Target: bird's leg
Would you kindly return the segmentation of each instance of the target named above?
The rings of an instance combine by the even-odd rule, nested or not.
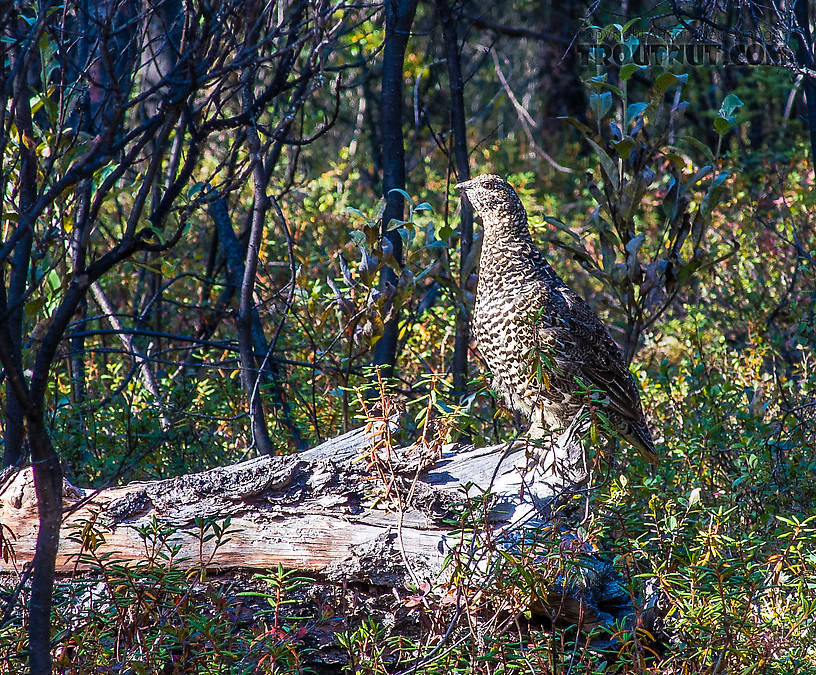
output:
[[[582,437],[589,428],[591,420],[587,414],[586,406],[582,406],[569,425],[554,444],[554,460],[555,472],[569,482],[581,485],[586,482],[587,472],[584,451],[582,443]]]
[[[546,485],[546,491],[554,498],[584,487],[588,477],[581,438],[590,425],[590,420],[586,414],[585,405],[575,416],[569,426],[562,432],[558,438],[547,447],[539,440],[544,434],[539,431],[543,427],[534,420],[530,430],[529,438],[534,442],[536,459],[526,478],[531,486]]]
[[[539,450],[537,463],[543,471],[547,471],[558,475],[568,475],[574,473],[574,469],[579,465],[583,466],[583,449],[581,443],[581,437],[590,426],[590,419],[585,414],[587,406],[583,406],[575,416],[570,424],[548,448],[544,448],[540,440],[549,435],[542,421],[534,416],[528,432],[528,439],[535,441],[535,445]]]
[[[554,442],[546,442],[545,437],[549,435],[540,419],[534,415],[526,438],[522,443],[526,451],[497,475],[490,487],[495,494],[517,495],[512,501],[520,499],[510,519],[512,523],[531,517],[547,521],[552,517],[555,505],[584,486],[588,476],[585,466],[581,437],[590,424],[583,407],[571,423]]]

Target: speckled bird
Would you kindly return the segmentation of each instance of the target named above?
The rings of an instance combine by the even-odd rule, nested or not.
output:
[[[542,436],[545,430],[568,428],[587,401],[587,386],[600,391],[595,399],[617,435],[629,443],[653,464],[658,460],[653,441],[645,420],[638,390],[617,346],[592,308],[558,276],[532,241],[525,209],[511,185],[497,175],[483,175],[456,186],[481,218],[484,229],[473,324],[476,343],[493,375],[493,388],[502,395],[508,407],[519,412],[530,421],[530,436]]]

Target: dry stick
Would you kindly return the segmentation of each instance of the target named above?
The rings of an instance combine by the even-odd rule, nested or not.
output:
[[[499,63],[498,57],[495,50],[491,50],[491,54],[497,75],[502,85],[517,113],[520,122],[529,142],[539,155],[549,163],[554,168],[559,171],[566,173],[574,173],[573,169],[564,166],[558,163],[545,151],[535,141],[531,131],[531,127],[539,131],[534,121],[528,112],[518,100],[507,81]]]
[[[418,577],[409,563],[404,542],[403,529],[405,510],[412,502],[419,477],[423,467],[419,461],[407,496],[403,503],[401,495],[397,492],[399,512],[398,512],[397,535],[402,559],[405,566],[417,588],[420,586]],[[417,442],[417,446],[426,444],[433,403],[433,397],[429,395],[425,421],[421,437]],[[382,388],[382,380],[380,376],[380,382]],[[388,424],[387,417],[384,424]],[[381,389],[384,398],[385,392]],[[430,388],[434,387],[433,381]],[[380,372],[378,369],[378,377]]]
[[[1,320],[7,333],[3,338],[7,339],[11,354],[11,363],[4,363],[6,370],[23,373],[23,305],[25,301],[33,239],[33,230],[29,229],[22,233],[18,242],[14,245],[8,281],[7,297],[3,297]],[[31,208],[35,198],[37,161],[32,145],[34,136],[31,111],[27,95],[22,92],[26,88],[24,71],[20,71],[20,80],[16,85],[16,101],[12,102],[14,117],[22,139],[31,138],[31,143],[20,143],[20,168],[15,188],[18,193],[18,208],[21,216]],[[4,465],[17,464],[24,459],[25,416],[28,411],[24,396],[19,395],[13,380],[6,383],[6,395],[4,439]],[[22,225],[18,225],[17,230],[21,231]],[[18,54],[15,64],[21,58]]]
[[[286,219],[277,200],[270,195],[270,202],[285,232],[287,243],[287,255],[290,274],[290,278],[283,316],[276,329],[275,335],[270,343],[268,354],[275,350],[285,321],[293,306],[296,283],[297,269],[295,264],[294,243],[294,239]]]
[[[459,602],[461,598],[461,590],[457,588],[456,610],[441,641],[431,652],[422,659],[418,660],[411,668],[400,671],[397,675],[406,675],[417,672],[419,667],[426,665],[435,659],[444,656],[462,643],[464,638],[457,640],[445,652],[440,653],[454,629],[462,610]],[[583,412],[583,408],[571,424],[557,440],[553,449],[560,447],[568,461],[575,461],[575,452],[570,453],[568,446],[575,443],[575,434],[580,433],[582,422],[579,418]],[[516,443],[522,432],[517,432],[513,439],[508,442],[501,458],[494,469],[491,479],[488,486],[488,492],[492,489],[502,464],[516,448]],[[505,536],[517,529],[525,526],[534,518],[535,514],[531,513],[503,530]],[[575,484],[565,485],[561,491],[553,494],[551,502],[555,503],[563,496],[576,492]],[[477,551],[474,537],[469,548],[468,557],[469,564],[476,562]],[[586,491],[588,508],[590,490],[585,488],[578,488],[578,491]],[[581,460],[586,468],[586,455],[581,451]],[[530,490],[522,478],[523,487]],[[565,600],[562,594],[562,602]]]
[[[265,170],[260,138],[256,124],[256,114],[251,114],[249,126],[246,131],[246,139],[250,154],[254,193],[254,203],[244,273],[240,288],[240,301],[238,313],[238,339],[241,350],[241,375],[249,400],[250,421],[253,439],[261,454],[270,454],[274,452],[267,425],[263,405],[258,389],[260,373],[253,350],[253,345],[265,342],[263,330],[257,317],[253,294],[266,213],[270,203],[266,190],[269,183],[269,172]],[[253,113],[255,104],[255,97],[252,89],[257,67],[253,66],[244,71],[241,78],[244,112]],[[282,125],[285,131],[294,116],[287,114]],[[252,37],[258,29],[257,25],[249,32]]]
[[[278,203],[274,197],[269,194],[269,199],[274,208],[287,236],[287,247],[289,259],[290,278],[284,312],[276,328],[275,334],[264,354],[263,359],[259,367],[259,372],[265,372],[275,350],[284,324],[293,306],[297,271],[295,263],[293,239],[288,224]],[[303,440],[297,427],[291,419],[289,409],[288,401],[284,400],[282,390],[279,393],[283,422],[291,434],[294,445],[301,450],[303,446]],[[258,376],[253,389],[253,396],[258,395],[258,387],[261,380]]]
[[[310,84],[308,77],[302,81],[293,94],[288,110],[271,135],[274,143],[270,157],[264,163],[257,122],[254,118],[246,132],[246,138],[252,158],[252,170],[255,187],[255,198],[247,257],[241,288],[241,308],[239,312],[239,324],[244,320],[252,321],[251,331],[256,350],[265,353],[253,383],[245,379],[245,388],[250,398],[250,415],[254,430],[258,424],[266,430],[266,422],[257,418],[264,413],[259,394],[260,375],[269,362],[294,299],[296,269],[294,259],[293,238],[277,201],[265,192],[280,149],[286,139],[286,133],[294,120],[298,109],[302,108],[306,98],[317,86]],[[274,207],[286,233],[291,277],[284,316],[278,325],[272,342],[267,346],[252,298],[255,271],[257,267],[260,238],[262,234],[264,216],[270,204]],[[303,444],[298,428],[291,419],[279,382],[276,377],[277,394],[283,415],[283,423],[287,428],[296,447],[301,448]],[[291,59],[282,65],[278,72],[272,86],[281,91],[293,64]],[[244,75],[244,111],[253,111],[255,102],[248,86],[250,76],[248,70]],[[310,52],[306,72],[313,76],[323,42]],[[242,360],[249,355],[249,350],[242,344]],[[241,336],[242,330],[239,326],[239,342],[243,342]],[[249,318],[242,319],[245,309]],[[337,30],[339,23],[329,34]],[[268,439],[268,429],[265,434]]]
[[[435,659],[445,656],[465,641],[464,637],[460,638],[450,645],[446,650],[442,651],[451,635],[462,613],[463,609],[460,603],[462,596],[461,586],[457,585],[457,592],[454,613],[442,638],[430,653],[418,660],[409,668],[400,671],[395,675],[407,675],[417,673],[419,668],[431,663]],[[509,442],[494,470],[488,488],[488,492],[495,481],[502,462],[509,456],[520,433],[517,433],[515,437]],[[468,563],[472,563],[476,560],[476,552],[475,537],[471,540],[468,555]],[[403,553],[403,560],[407,567],[407,556]]]
[[[123,332],[124,328],[112,303],[105,293],[98,281],[91,284],[91,290],[96,300],[118,337],[138,368],[144,386],[159,405],[161,409],[160,416],[162,431],[170,430],[171,423],[164,410],[165,406],[155,376],[150,368],[150,358],[135,347],[133,334]]]

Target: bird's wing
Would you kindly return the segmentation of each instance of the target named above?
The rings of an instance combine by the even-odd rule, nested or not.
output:
[[[559,328],[563,334],[559,337],[574,350],[573,366],[576,374],[587,385],[591,385],[603,391],[609,399],[608,407],[626,419],[637,422],[644,419],[638,391],[619,349],[594,311],[583,299],[564,285],[560,294],[565,304],[564,319]]]

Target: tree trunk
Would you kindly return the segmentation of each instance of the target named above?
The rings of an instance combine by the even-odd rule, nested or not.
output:
[[[24,230],[14,246],[5,305],[8,312],[7,327],[12,361],[15,370],[22,372],[23,319],[33,238],[33,230],[29,227]],[[3,466],[20,465],[26,459],[23,447],[24,435],[24,407],[7,375],[6,380],[6,405]],[[26,213],[34,204],[36,189],[36,173],[37,162],[33,149],[24,144],[20,149],[21,161],[17,186],[20,213]],[[34,138],[30,104],[27,96],[17,95],[15,104],[16,122],[20,133],[29,138]],[[15,92],[27,91],[28,64],[23,63],[18,72],[15,84]],[[22,48],[18,46],[13,63],[18,67],[17,59],[22,58]]]
[[[403,99],[404,57],[418,0],[385,0],[385,18],[386,34],[383,57],[380,129],[381,133],[383,168],[382,190],[386,205],[382,218],[382,236],[391,244],[394,259],[398,265],[402,265],[402,240],[398,232],[388,230],[392,219],[402,220],[404,216],[404,197],[393,189],[405,189],[405,155],[403,131]],[[375,346],[374,364],[383,367],[385,376],[393,375],[397,357],[398,323],[398,312],[395,308],[390,319],[385,324],[384,333]],[[392,268],[386,265],[382,270],[380,278],[380,290],[386,294],[397,286],[397,276]]]
[[[292,418],[291,409],[283,394],[281,382],[281,374],[274,359],[265,358],[270,348],[264,332],[259,313],[253,302],[249,308],[249,328],[247,332],[254,355],[254,363],[263,362],[259,371],[264,381],[271,389],[273,399],[272,403],[295,448],[302,449],[303,443],[300,431]],[[227,207],[227,202],[224,196],[218,195],[209,201],[208,210],[215,226],[218,243],[224,253],[226,269],[227,284],[218,302],[218,307],[226,306],[235,292],[241,289],[245,275],[244,252],[236,234]],[[246,395],[251,396],[251,389]]]
[[[442,28],[445,45],[450,94],[450,108],[451,126],[453,133],[453,147],[457,181],[462,182],[470,179],[463,92],[464,86],[461,70],[458,33],[448,0],[436,0],[436,6]],[[454,395],[459,398],[467,393],[468,371],[468,352],[470,341],[470,329],[471,311],[466,300],[467,285],[472,269],[466,264],[470,257],[473,238],[473,215],[471,206],[466,200],[462,200],[460,222],[460,275],[459,284],[460,294],[457,298],[456,309],[454,352],[452,365],[453,375]]]
[[[29,608],[30,617],[29,628],[29,663],[31,675],[43,675],[51,672],[52,659],[50,650],[52,593],[55,576],[55,563],[59,548],[62,507],[62,471],[59,459],[51,443],[45,426],[42,408],[38,406],[39,410],[31,413],[27,419],[27,429],[33,466],[32,475],[36,500],[36,516],[32,518],[32,524],[36,532],[36,541]]]
[[[801,30],[798,54],[800,64],[812,71],[814,67],[813,48],[814,48],[810,28],[809,4],[806,0],[795,3],[796,20]],[[808,122],[811,150],[811,164],[816,168],[816,81],[809,75],[805,75],[803,80],[808,116]]]

